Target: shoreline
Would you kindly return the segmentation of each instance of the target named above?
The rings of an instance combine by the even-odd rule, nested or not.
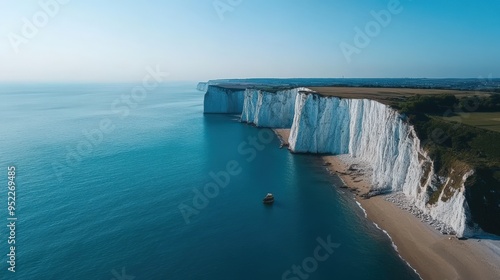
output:
[[[461,240],[451,235],[444,235],[409,212],[400,208],[395,204],[385,199],[387,195],[379,195],[365,198],[370,191],[372,170],[368,165],[347,155],[338,156],[321,156],[325,166],[331,174],[336,174],[345,185],[339,187],[348,189],[355,195],[355,199],[358,205],[365,213],[365,217],[387,234],[400,257],[423,279],[498,279],[500,272],[500,253],[498,253],[498,241],[475,239]],[[284,147],[287,143],[281,139],[288,139],[289,129],[274,129]],[[491,247],[497,247],[497,252]]]
[[[272,129],[280,141],[281,145],[280,144],[280,148],[284,147],[288,147],[289,145],[288,141],[290,133],[290,129]]]

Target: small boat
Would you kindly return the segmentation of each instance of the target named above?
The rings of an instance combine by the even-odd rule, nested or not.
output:
[[[270,204],[274,203],[274,197],[272,193],[268,193],[264,199],[263,198],[263,203],[266,204]]]

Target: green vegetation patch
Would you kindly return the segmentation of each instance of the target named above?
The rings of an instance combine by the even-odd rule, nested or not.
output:
[[[467,125],[474,126],[484,129],[493,131],[500,132],[500,112],[476,112],[472,113],[456,113],[455,115],[447,117],[442,117],[445,121],[463,123]]]
[[[437,114],[442,113],[448,110],[457,104],[458,104],[459,100],[453,95],[449,94],[441,94],[439,95],[417,95],[409,98],[403,102],[402,101],[399,105],[402,113],[411,114]]]
[[[417,133],[425,148],[430,151],[431,155],[435,162],[435,167],[437,171],[450,168],[452,163],[458,160],[466,163],[473,167],[478,166],[500,166],[500,150],[498,146],[500,142],[500,112],[477,112],[469,113],[465,110],[489,110],[495,107],[500,100],[499,95],[495,94],[485,97],[475,97],[459,99],[453,95],[445,94],[443,95],[430,95],[410,97],[396,105],[401,113],[407,116],[409,122],[414,125]],[[495,126],[499,131],[492,130]],[[491,131],[483,128],[488,127]]]

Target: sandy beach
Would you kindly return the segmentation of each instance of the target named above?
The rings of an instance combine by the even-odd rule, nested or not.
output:
[[[494,247],[499,245],[497,241],[472,239],[458,241],[457,237],[442,234],[410,213],[400,208],[392,202],[385,200],[384,196],[377,196],[367,199],[363,196],[370,191],[371,171],[368,165],[359,162],[347,155],[327,156],[322,157],[328,169],[339,176],[345,184],[349,188],[356,194],[356,199],[366,211],[368,219],[372,221],[389,234],[403,259],[411,265],[423,279],[500,279],[500,255],[494,251]],[[283,139],[288,139],[289,129],[274,130]]]
[[[280,140],[281,142],[282,147],[287,146],[289,145],[288,141],[290,133],[290,129],[273,129],[273,130],[276,134]]]

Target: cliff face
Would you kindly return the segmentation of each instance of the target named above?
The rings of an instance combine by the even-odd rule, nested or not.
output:
[[[243,108],[244,94],[245,91],[240,89],[230,89],[212,85],[208,85],[207,91],[206,91],[204,99],[204,113],[241,113]]]
[[[211,111],[237,111],[237,106],[232,107],[227,104],[242,104],[241,120],[261,127],[282,128],[291,128],[289,143],[291,152],[313,153],[349,154],[369,164],[373,170],[372,193],[393,192],[402,192],[424,213],[454,229],[458,236],[469,236],[478,232],[478,227],[473,223],[466,197],[467,188],[465,186],[468,179],[475,171],[463,165],[445,176],[434,174],[433,161],[422,148],[413,127],[404,120],[398,112],[385,105],[372,100],[348,99],[321,96],[305,88],[270,92],[254,89],[247,89],[244,93],[239,91],[229,92],[210,86],[204,100],[212,103],[220,101],[222,105],[209,104]]]
[[[402,191],[411,196],[417,196],[417,189],[421,187],[420,180],[424,171],[423,166],[430,163],[430,159],[420,148],[420,143],[412,128],[401,120],[397,112],[377,102],[369,100],[344,99],[321,97],[314,94],[301,94],[297,97],[296,112],[289,139],[290,149],[295,152],[329,153],[336,154],[349,154],[370,163],[373,168],[373,189],[383,191]]]
[[[464,184],[473,171],[467,170],[455,171],[461,175],[451,174],[443,184],[433,172],[433,162],[421,147],[420,142],[412,126],[405,122],[398,112],[385,105],[372,100],[346,99],[341,99],[333,97],[322,97],[315,94],[299,93],[296,99],[294,119],[289,139],[290,150],[294,152],[348,154],[370,164],[373,170],[372,181],[372,189],[374,193],[391,192],[401,191],[419,208],[425,213],[453,228],[459,236],[475,234],[475,230],[470,220],[469,208],[466,201]],[[430,195],[438,196],[434,193],[439,191],[439,198],[431,204]]]
[[[244,103],[241,118],[243,122],[251,123],[261,127],[284,128],[290,128],[292,125],[294,114],[296,97],[298,92],[303,91],[310,91],[305,88],[296,88],[294,89],[282,90],[275,92],[268,92],[263,90],[253,89],[246,89],[244,96]]]

